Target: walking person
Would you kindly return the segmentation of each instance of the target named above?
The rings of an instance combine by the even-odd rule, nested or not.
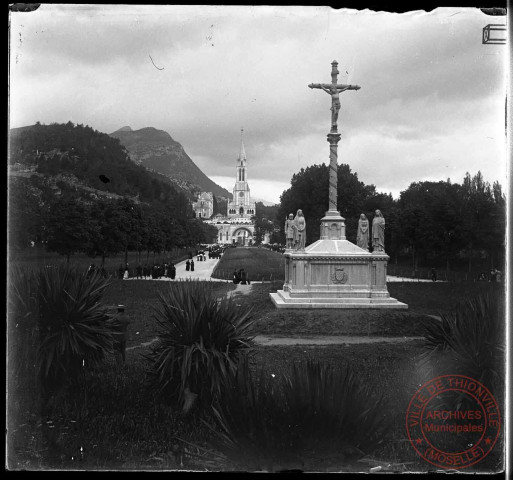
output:
[[[246,275],[244,268],[241,268],[238,273],[238,275],[240,279],[240,283],[244,285],[247,284]]]
[[[489,282],[494,283],[496,282],[496,276],[497,278],[496,269],[492,269],[490,273]]]
[[[89,278],[94,275],[95,271],[96,271],[96,267],[94,263],[91,263],[88,270],[86,274],[86,278]]]
[[[191,263],[189,259],[187,259],[186,264],[186,271],[190,271],[191,265]]]
[[[194,260],[191,260],[190,266],[190,270],[193,271],[194,271]]]
[[[433,282],[436,282],[437,280],[437,273],[435,268],[433,267],[431,270],[431,278]]]
[[[233,273],[233,283],[235,284],[239,284],[240,280],[239,275],[236,269]]]
[[[126,358],[126,346],[129,335],[128,332],[128,326],[130,322],[126,314],[124,305],[118,305],[117,310],[118,312],[116,318],[118,322],[118,329],[117,327],[118,338],[114,346],[116,353],[116,361],[118,366],[122,366],[125,362]]]
[[[169,275],[172,280],[174,280],[176,276],[176,268],[174,264],[175,263],[171,263],[170,268],[170,275]]]

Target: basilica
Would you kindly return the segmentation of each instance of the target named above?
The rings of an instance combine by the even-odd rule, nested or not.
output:
[[[217,242],[221,244],[235,244],[248,246],[254,244],[254,233],[255,231],[254,222],[252,218],[255,214],[255,202],[251,200],[250,189],[247,178],[247,160],[243,140],[243,130],[241,130],[241,142],[239,155],[236,162],[236,174],[232,200],[228,202],[226,215],[218,214],[209,220],[205,220],[205,222],[216,226],[218,230],[218,235]]]

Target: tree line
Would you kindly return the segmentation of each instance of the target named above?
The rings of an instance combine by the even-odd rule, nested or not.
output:
[[[163,206],[137,203],[126,197],[114,199],[108,198],[97,198],[91,201],[64,191],[60,196],[36,196],[29,182],[16,179],[11,184],[11,201],[9,229],[9,243],[12,248],[29,246],[30,242],[41,243],[47,250],[59,253],[69,259],[74,254],[83,253],[91,257],[101,258],[103,266],[106,257],[124,253],[126,258],[129,251],[135,251],[140,254],[160,253],[201,243],[210,243],[217,237],[217,229],[210,225],[204,224],[201,220],[178,215]]]
[[[346,220],[346,238],[355,244],[359,217],[362,212],[372,221],[376,209],[381,209],[386,221],[385,238],[385,250],[393,262],[406,261],[415,270],[422,266],[436,266],[451,269],[457,263],[466,263],[465,267],[471,272],[476,259],[486,259],[491,269],[504,263],[505,240],[505,198],[500,184],[496,182],[491,185],[483,179],[481,172],[471,176],[468,172],[460,185],[449,180],[436,182],[413,182],[395,201],[390,194],[377,193],[374,185],[365,185],[347,164],[341,164],[338,168],[338,209]],[[283,229],[286,217],[290,213],[296,214],[297,209],[302,209],[307,221],[307,245],[319,239],[320,231],[320,219],[324,216],[328,206],[328,185],[329,169],[327,165],[314,165],[303,169],[292,177],[290,188],[283,192],[276,220],[280,226],[279,241],[284,244]]]

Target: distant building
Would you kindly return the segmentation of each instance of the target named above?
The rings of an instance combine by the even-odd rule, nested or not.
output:
[[[214,208],[213,203],[213,193],[209,192],[200,193],[196,202],[194,202],[192,206],[197,218],[209,219],[212,217]]]
[[[233,200],[228,202],[226,215],[217,214],[208,222],[218,228],[218,243],[227,244],[252,245],[254,241],[254,237],[255,227],[252,218],[255,214],[255,202],[251,200],[250,189],[247,179],[247,160],[242,135],[243,131],[241,129],[241,141],[240,152],[236,164],[236,179],[233,191]]]

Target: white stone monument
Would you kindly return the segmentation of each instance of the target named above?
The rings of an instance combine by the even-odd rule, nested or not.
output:
[[[337,128],[338,112],[340,108],[339,93],[348,90],[360,90],[359,86],[337,84],[338,62],[332,61],[332,84],[310,84],[309,88],[320,88],[332,96],[332,117],[330,133],[327,135],[330,146],[329,207],[325,215],[321,220],[320,239],[305,248],[298,241],[294,248],[285,251],[285,281],[282,289],[269,295],[277,308],[297,309],[312,308],[382,308],[407,309],[407,305],[389,296],[386,283],[388,255],[384,252],[384,246],[374,249],[372,253],[349,242],[345,236],[345,220],[337,209],[337,151],[340,138]],[[380,211],[380,228],[384,229],[384,220]],[[306,224],[304,217],[301,224]]]

